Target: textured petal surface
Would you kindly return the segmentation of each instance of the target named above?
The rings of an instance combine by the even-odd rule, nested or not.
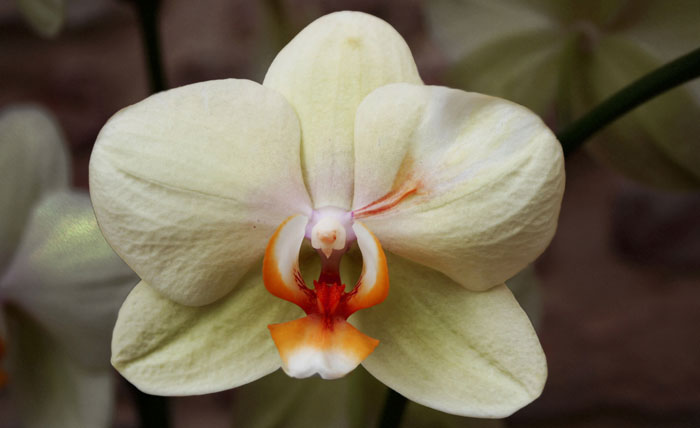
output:
[[[0,272],[2,272],[12,256],[19,241],[32,208],[43,193],[67,187],[69,183],[69,162],[64,143],[64,139],[56,122],[45,110],[30,106],[22,106],[3,110],[0,114],[0,169],[4,177],[0,181]]]
[[[0,286],[5,290],[7,299],[14,302],[35,319],[37,323],[51,335],[70,357],[87,367],[109,367],[110,339],[119,308],[130,290],[139,280],[131,270],[111,249],[100,233],[87,193],[58,191],[45,196],[36,206],[30,218],[16,255],[0,282]]]
[[[7,324],[9,341],[8,352],[10,379],[10,390],[19,410],[23,425],[29,428],[55,427],[60,428],[91,427],[99,428],[111,426],[113,399],[113,372],[110,368],[91,369],[78,364],[34,319],[13,307],[6,307],[5,316]]]
[[[280,367],[280,358],[267,329],[267,324],[296,318],[302,313],[298,308],[269,294],[263,285],[259,265],[241,280],[241,284],[225,297],[214,303],[203,307],[195,307],[180,305],[161,295],[142,281],[128,297],[120,311],[112,342],[112,363],[122,375],[144,392],[160,395],[191,395],[209,393],[243,385],[270,373]]]
[[[301,176],[299,153],[299,126],[294,111],[279,94],[254,82],[230,79],[194,84],[157,94],[114,115],[100,133],[90,162],[90,188],[96,215],[107,240],[144,281],[179,303],[197,305],[211,303],[234,288],[242,276],[262,257],[268,239],[278,225],[291,214],[310,212],[310,204]]]
[[[527,317],[505,286],[499,286],[485,292],[470,292],[436,271],[388,254],[390,273],[394,286],[386,301],[382,304],[356,313],[353,319],[361,330],[380,340],[380,345],[362,364],[367,370],[385,384],[413,401],[441,411],[465,416],[486,417],[505,417],[538,397],[543,388],[547,372],[545,357],[533,328]]]
[[[502,283],[535,259],[549,243],[555,231],[564,187],[563,157],[558,141],[538,117],[523,107],[497,98],[442,87],[394,84],[375,90],[359,107],[356,131],[355,213],[378,238],[386,250],[441,271],[470,290],[483,290]]]
[[[264,80],[264,85],[282,93],[295,109],[300,120],[302,137],[302,164],[305,179],[315,207],[334,206],[345,209],[350,207],[353,188],[353,130],[357,106],[368,93],[380,86],[394,82],[421,83],[411,52],[402,37],[387,23],[373,16],[358,12],[337,12],[320,18],[305,28],[275,58]]]
[[[16,0],[17,6],[33,29],[41,35],[45,37],[55,37],[58,33],[63,25],[65,17],[65,0]]]

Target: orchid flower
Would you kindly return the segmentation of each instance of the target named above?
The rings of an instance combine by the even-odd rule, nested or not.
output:
[[[4,177],[0,184],[0,379],[0,388],[7,387],[16,402],[24,427],[105,427],[110,425],[113,396],[113,375],[109,365],[109,340],[119,306],[135,281],[135,275],[113,252],[100,233],[87,194],[69,189],[70,166],[60,131],[52,118],[41,109],[26,106],[9,108],[0,113],[0,166]]]
[[[407,44],[388,23],[364,13],[338,12],[318,19],[298,34],[275,58],[262,84],[245,80],[227,79],[194,84],[156,94],[115,114],[100,132],[90,162],[90,192],[100,226],[108,242],[142,279],[122,306],[112,340],[112,364],[143,392],[162,395],[204,394],[243,385],[281,368],[292,377],[339,378],[361,364],[376,378],[415,402],[449,413],[487,417],[506,416],[539,396],[546,377],[546,361],[531,323],[503,283],[537,257],[549,243],[555,230],[564,184],[562,152],[555,137],[537,116],[521,106],[500,99],[442,87],[423,85]]]
[[[643,75],[698,47],[700,43],[698,20],[700,16],[700,2],[693,0],[636,2],[601,0],[581,2],[569,0],[519,1],[435,0],[426,3],[432,33],[453,66],[449,81],[460,87],[508,98],[527,106],[561,127],[584,114],[613,94]],[[700,154],[698,136],[700,132],[700,82],[692,82],[662,95],[622,117],[586,145],[589,153],[629,177],[646,184],[666,188],[698,188],[700,184]]]

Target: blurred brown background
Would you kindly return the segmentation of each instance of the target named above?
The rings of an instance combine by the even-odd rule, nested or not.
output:
[[[596,164],[582,151],[567,159],[567,186],[558,232],[549,250],[538,260],[537,269],[543,284],[544,313],[539,335],[548,358],[550,372],[545,392],[539,400],[507,420],[508,427],[700,427],[700,194],[676,194],[643,188]],[[46,106],[56,115],[65,132],[73,158],[75,186],[87,188],[87,167],[92,145],[102,125],[114,112],[149,95],[147,75],[137,18],[129,2],[113,0],[70,0],[66,27],[55,40],[45,40],[33,33],[20,17],[13,2],[0,2],[0,108],[19,102],[34,102]],[[419,1],[391,1],[347,0],[325,1],[165,0],[162,5],[161,31],[165,70],[169,87],[210,79],[233,77],[261,81],[268,63],[289,38],[315,18],[330,11],[348,9],[367,11],[386,20],[402,34],[412,49],[425,83],[439,83],[446,64],[443,56],[429,38],[422,6]],[[174,427],[230,427],[230,402],[236,391],[212,395],[172,399]],[[114,426],[135,427],[136,417],[128,390],[121,385]],[[18,426],[6,393],[0,392],[0,427]]]

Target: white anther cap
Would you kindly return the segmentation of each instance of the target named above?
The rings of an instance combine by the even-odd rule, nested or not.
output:
[[[311,233],[311,244],[313,248],[320,249],[327,258],[330,257],[333,250],[339,250],[344,248],[346,243],[346,231],[344,226],[334,217],[328,216],[320,219],[313,227]]]

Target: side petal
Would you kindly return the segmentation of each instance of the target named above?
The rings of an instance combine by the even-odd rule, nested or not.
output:
[[[54,427],[59,428],[90,427],[98,428],[111,426],[112,413],[114,398],[113,371],[105,367],[94,369],[85,367],[66,353],[64,348],[39,324],[34,321],[32,317],[11,306],[6,306],[5,316],[8,332],[8,356],[10,385],[10,391],[19,411],[23,426],[30,428]]]
[[[387,23],[373,16],[358,12],[337,12],[320,18],[305,28],[279,53],[269,68],[263,84],[282,93],[295,109],[301,125],[303,174],[315,207],[334,206],[347,210],[350,206],[353,189],[353,132],[356,109],[364,97],[377,87],[394,82],[421,83],[411,52],[402,37]]]
[[[389,256],[391,280],[396,284],[383,304],[356,313],[354,319],[361,330],[378,338],[382,343],[362,364],[367,370],[385,384],[415,402],[445,412],[465,416],[493,418],[505,417],[537,398],[541,393],[547,374],[545,357],[534,330],[527,317],[504,284],[484,292],[472,292],[467,290],[435,271],[395,256]]]
[[[442,87],[393,84],[380,88],[369,95],[358,109],[355,146],[356,154],[354,212],[377,236],[386,250],[440,271],[471,290],[484,290],[505,281],[535,259],[546,247],[554,234],[564,188],[563,155],[558,141],[538,117],[522,106],[496,98]]]
[[[102,236],[96,222],[89,198],[86,193],[59,191],[45,196],[35,207],[16,255],[5,274],[0,280],[0,287],[4,288],[7,299],[17,304],[51,335],[70,357],[87,367],[109,367],[110,336],[121,304],[138,279],[128,266],[114,253]]]
[[[233,289],[242,277],[262,256],[269,236],[284,219],[294,213],[310,213],[310,203],[301,176],[299,156],[299,126],[294,111],[278,93],[251,81],[229,79],[199,83],[156,94],[114,115],[100,132],[90,162],[90,190],[98,221],[106,239],[143,280],[173,300],[186,305],[201,305],[213,302]]]
[[[299,253],[305,235],[308,217],[300,215],[296,215],[285,220],[278,228],[270,239],[265,254],[262,271],[264,284],[268,291],[275,296],[296,304],[306,311],[311,306],[315,305],[315,297],[306,286],[299,267]]]
[[[30,215],[32,207],[44,193],[67,187],[69,183],[70,165],[62,134],[56,122],[48,112],[40,108],[32,106],[18,106],[3,110],[0,114],[0,169],[4,177],[0,181],[0,272],[2,272],[12,256],[24,230],[25,224]]]
[[[276,348],[268,333],[267,324],[286,320],[299,316],[299,309],[270,295],[263,286],[259,266],[243,278],[240,285],[222,299],[203,308],[180,305],[165,297],[143,282],[133,290],[120,310],[112,341],[112,364],[128,380],[144,392],[159,395],[192,395],[209,393],[237,387],[269,374],[280,367],[280,359]]]
[[[349,313],[376,305],[384,301],[389,292],[389,278],[386,257],[379,241],[369,229],[359,221],[355,221],[352,227],[357,239],[358,246],[362,256],[362,271],[355,287],[355,291],[350,297],[347,303],[348,307]]]

